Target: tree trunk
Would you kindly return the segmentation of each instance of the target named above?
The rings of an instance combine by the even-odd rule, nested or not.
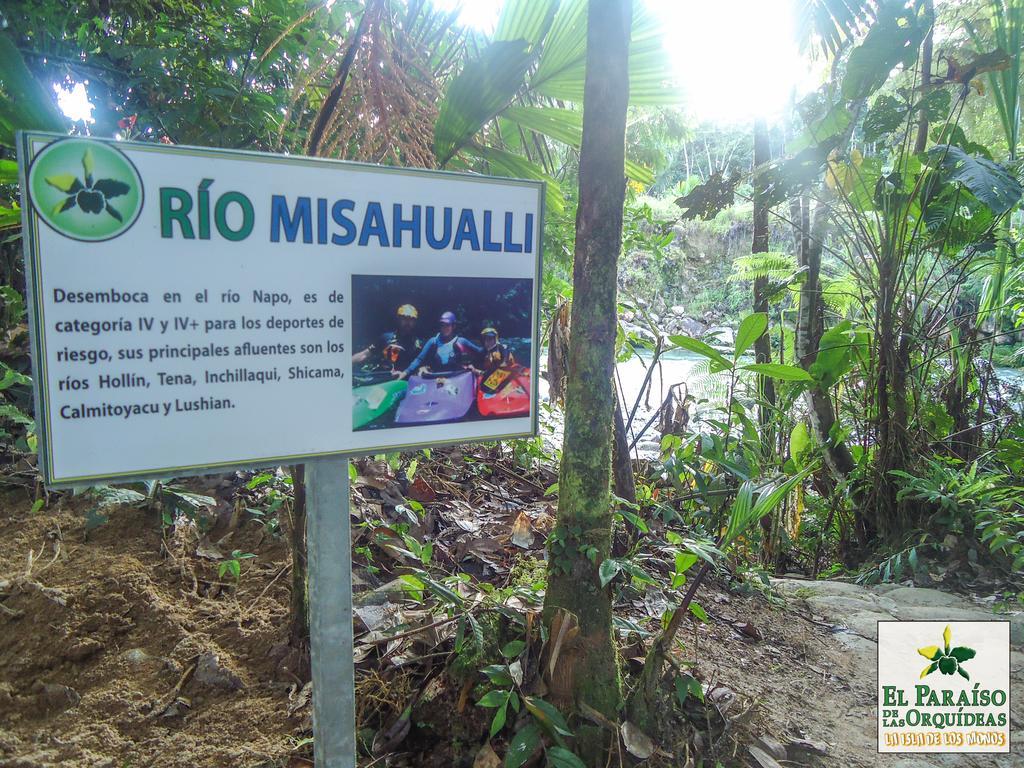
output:
[[[769,251],[769,207],[766,201],[766,192],[763,180],[755,176],[753,196],[753,222],[752,253],[763,253]],[[774,452],[774,437],[769,427],[770,415],[776,401],[774,382],[769,376],[757,375],[757,390],[763,402],[759,407],[759,421],[763,454],[766,458]],[[754,163],[755,174],[771,160],[766,124],[761,120],[757,120],[754,127]],[[753,282],[753,311],[768,313],[769,307],[767,292],[769,282],[767,277],[760,277]],[[757,363],[772,363],[770,334],[766,332],[754,343],[755,359]]]
[[[306,529],[306,505],[304,481],[304,463],[292,466],[293,500],[290,524],[290,546],[292,563],[291,582],[291,592],[289,606],[289,642],[293,647],[302,648],[308,644],[309,634],[309,620],[307,586],[307,555],[305,535]]]
[[[821,257],[826,228],[828,207],[826,203],[819,203],[811,220],[809,199],[801,203],[800,221],[805,233],[799,239],[798,263],[802,267],[806,267],[805,281],[801,287],[795,344],[796,357],[801,366],[808,370],[816,360],[823,328],[823,314],[820,278]],[[817,440],[824,448],[824,462],[837,481],[845,479],[857,465],[846,442],[834,443],[830,433],[836,421],[834,405],[827,391],[815,385],[809,388],[805,394],[811,425]]]
[[[769,251],[769,207],[766,201],[765,183],[759,174],[770,161],[770,150],[766,125],[763,120],[756,120],[754,126],[754,150],[753,231],[751,253],[763,253]],[[771,426],[771,418],[776,402],[775,382],[769,377],[758,373],[756,377],[756,385],[759,398],[758,415],[762,459],[767,460],[774,455],[775,436]],[[755,278],[753,286],[753,311],[768,314],[769,304],[767,293],[769,281],[767,277]],[[768,514],[761,519],[762,537],[762,560],[766,565],[771,561],[774,544],[772,520],[773,514]],[[760,363],[772,363],[770,334],[766,332],[754,342],[755,362]]]
[[[579,200],[576,227],[570,345],[557,525],[549,541],[549,576],[543,615],[548,626],[562,610],[574,616],[580,630],[568,649],[563,646],[551,685],[552,701],[568,711],[584,704],[615,720],[621,700],[621,687],[613,632],[610,589],[601,586],[598,567],[610,551],[612,518],[610,500],[612,427],[615,399],[612,384],[616,322],[617,261],[620,252],[625,190],[624,164],[626,116],[629,86],[627,61],[631,21],[631,0],[591,0],[589,5],[583,136],[579,165]],[[598,764],[597,754],[603,752],[600,734],[578,740],[592,764]]]
[[[931,70],[933,51],[934,9],[932,0],[925,0],[925,12],[928,18],[933,19],[923,43],[921,61],[921,78],[922,92],[927,93],[928,86],[932,83]],[[916,155],[925,151],[927,144],[929,123],[926,110],[922,109],[919,114],[918,130],[915,142],[914,151]]]
[[[614,488],[615,495],[632,503],[636,501],[636,486],[625,423],[623,416],[623,404],[620,397],[616,394],[613,414],[614,418],[613,468]],[[617,392],[617,388],[612,388]]]

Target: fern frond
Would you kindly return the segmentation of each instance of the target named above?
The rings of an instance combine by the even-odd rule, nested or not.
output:
[[[728,279],[733,282],[742,281],[752,281],[763,278],[768,278],[776,282],[784,280],[792,275],[797,269],[796,259],[793,255],[780,252],[763,252],[743,255],[736,258],[733,263],[733,272]]]

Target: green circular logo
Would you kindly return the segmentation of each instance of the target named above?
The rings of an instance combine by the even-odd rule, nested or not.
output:
[[[28,183],[33,206],[42,219],[56,231],[70,238],[85,241],[101,241],[115,238],[132,226],[141,211],[143,203],[143,186],[137,170],[124,154],[113,146],[100,142],[76,139],[62,139],[49,144],[34,159],[30,169]]]

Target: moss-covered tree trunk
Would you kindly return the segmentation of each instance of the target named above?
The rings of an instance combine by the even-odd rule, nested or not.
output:
[[[611,546],[610,476],[614,395],[612,387],[616,325],[617,262],[620,251],[625,189],[624,164],[625,130],[629,85],[627,63],[631,16],[631,0],[591,0],[588,12],[588,41],[583,134],[579,167],[579,192],[573,277],[573,293],[562,462],[560,471],[558,521],[549,543],[549,579],[545,602],[545,620],[549,624],[564,611],[574,617],[580,632],[562,647],[550,687],[554,703],[568,710],[584,704],[614,719],[622,699],[613,631],[610,592],[600,584],[598,568]]]
[[[763,120],[756,120],[754,127],[754,150],[753,161],[754,179],[753,202],[753,232],[751,250],[752,254],[763,253],[769,251],[769,207],[764,172],[771,158],[767,126]],[[776,395],[773,378],[758,373],[756,383],[759,399],[758,420],[763,460],[767,462],[773,458],[776,452],[776,437],[771,423],[776,401]],[[762,538],[762,562],[767,565],[772,563],[775,557],[774,512],[761,518]],[[753,311],[767,314],[769,310],[769,281],[767,277],[757,277],[753,284]],[[755,361],[760,364],[772,362],[771,338],[767,331],[754,342]]]

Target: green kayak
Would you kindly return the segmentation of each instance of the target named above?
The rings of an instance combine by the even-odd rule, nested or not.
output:
[[[392,409],[404,396],[408,386],[407,381],[397,381],[393,380],[353,389],[353,429],[359,429],[382,416]]]

